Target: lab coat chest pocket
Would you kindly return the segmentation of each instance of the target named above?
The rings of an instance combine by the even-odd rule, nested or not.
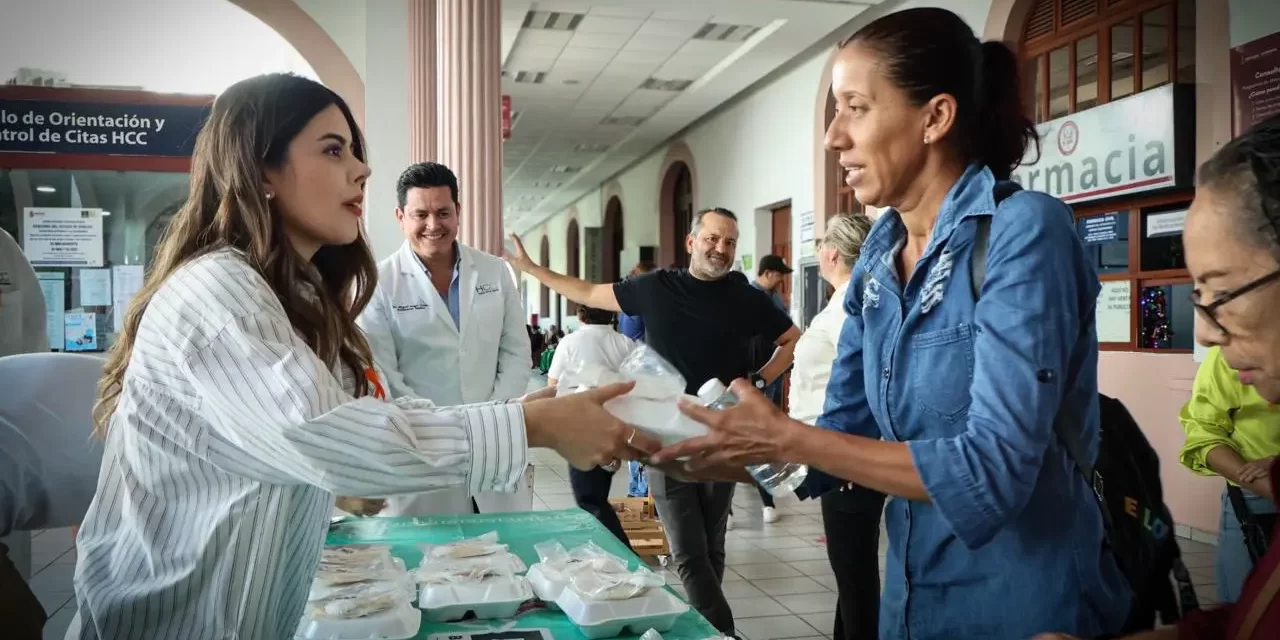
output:
[[[404,330],[420,329],[431,322],[433,318],[433,310],[430,303],[422,299],[409,296],[405,296],[392,300],[391,311],[393,323],[403,331],[397,332],[397,335],[403,335]]]
[[[973,328],[971,324],[966,323],[948,328],[920,333],[911,338],[909,346],[911,352],[909,358],[911,395],[918,399],[920,408],[929,415],[952,424],[965,415],[971,402],[971,389],[974,363]]]

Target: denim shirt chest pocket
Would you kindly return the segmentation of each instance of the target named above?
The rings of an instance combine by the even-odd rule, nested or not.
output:
[[[893,308],[899,291],[876,292],[892,300],[890,304],[869,305],[864,293],[864,314],[868,334],[883,337],[899,336],[897,341],[875,340],[869,344],[881,344],[887,347],[876,370],[880,371],[883,393],[869,394],[873,410],[892,427],[894,440],[905,440],[951,436],[963,431],[971,401],[977,327],[972,323],[976,300],[972,289],[971,256],[972,241],[964,230],[972,225],[961,225],[947,242],[921,263],[901,303],[907,310],[905,318]],[[875,271],[893,264],[892,258],[887,256]]]

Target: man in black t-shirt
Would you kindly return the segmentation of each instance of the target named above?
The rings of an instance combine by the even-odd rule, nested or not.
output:
[[[596,284],[558,274],[531,261],[518,238],[513,237],[517,255],[507,257],[514,267],[534,276],[545,285],[578,304],[641,316],[645,324],[647,344],[672,363],[687,381],[687,393],[694,394],[706,381],[716,377],[727,385],[737,378],[750,378],[759,389],[779,378],[792,362],[795,343],[800,334],[788,315],[777,308],[766,294],[745,283],[727,278],[735,257],[738,232],[736,215],[725,209],[716,208],[697,212],[685,244],[691,259],[689,270],[669,268],[633,277],[615,284]],[[694,607],[724,635],[732,635],[735,622],[721,586],[725,569],[725,536],[734,487],[732,483],[686,483],[649,468],[649,485],[670,540],[673,562]],[[778,345],[773,357],[756,371],[747,344],[758,335]]]

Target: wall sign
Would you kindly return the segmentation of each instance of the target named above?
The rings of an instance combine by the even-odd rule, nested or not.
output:
[[[1102,282],[1096,306],[1096,320],[1098,343],[1121,343],[1126,344],[1131,342],[1131,282],[1127,280]]]
[[[40,208],[28,207],[23,209],[23,250],[34,267],[101,267],[104,263],[104,244],[103,211],[99,209],[67,208]]]
[[[1082,240],[1086,245],[1101,244],[1117,241],[1119,237],[1119,223],[1117,214],[1113,213],[1080,219],[1079,223]]]
[[[0,99],[0,152],[181,157],[192,156],[196,136],[208,115],[211,106],[148,105]]]
[[[1179,146],[1176,134],[1183,120],[1175,85],[1166,85],[1039,125],[1037,129],[1041,137],[1040,158],[1036,162],[1035,149],[1029,149],[1023,165],[1014,170],[1012,179],[1028,189],[1043,191],[1069,202],[1080,202],[1176,186],[1184,158],[1174,152]]]
[[[1239,136],[1255,124],[1273,115],[1280,114],[1280,31],[1237,47],[1231,51],[1230,75],[1232,87],[1234,135]]]

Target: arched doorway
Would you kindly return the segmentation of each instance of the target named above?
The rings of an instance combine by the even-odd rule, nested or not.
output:
[[[348,104],[358,124],[364,125],[365,99],[365,88],[363,80],[350,60],[332,38],[310,15],[291,0],[227,0],[270,27],[294,47],[313,69],[321,82],[339,94]]]
[[[621,199],[615,195],[607,203],[604,216],[602,245],[603,249],[602,269],[604,280],[608,282],[615,282],[620,280],[622,270],[620,254],[624,247],[623,210]]]
[[[541,319],[549,319],[551,310],[551,290],[544,284],[539,284],[539,291],[540,298],[539,307],[539,314]],[[550,252],[549,237],[544,235],[540,243],[539,264],[545,267],[549,265],[549,256]]]
[[[693,176],[689,167],[684,161],[676,161],[669,166],[663,178],[660,204],[663,220],[660,250],[662,266],[688,267],[689,257],[686,246],[686,239],[691,229],[694,210],[693,199]]]
[[[567,262],[566,275],[575,278],[580,278],[580,233],[577,219],[571,219],[568,224],[566,242],[566,258]],[[572,315],[577,313],[577,304],[566,298],[567,312]]]

